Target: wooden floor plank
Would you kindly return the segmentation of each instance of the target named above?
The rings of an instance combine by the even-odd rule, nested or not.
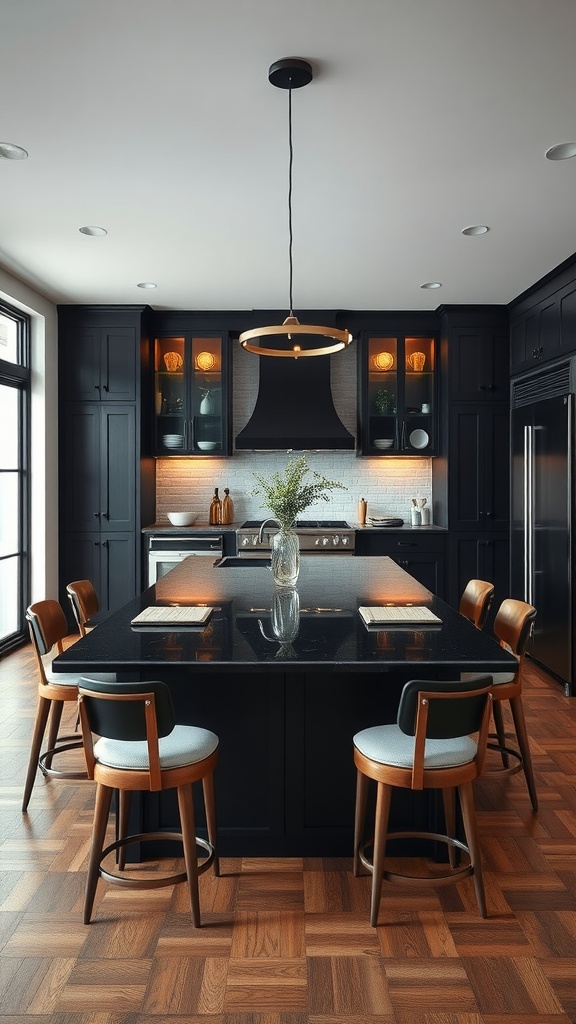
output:
[[[489,917],[480,919],[471,878],[455,887],[411,890],[384,884],[378,929],[369,927],[370,877],[354,878],[350,858],[223,858],[220,879],[207,872],[199,878],[203,927],[192,928],[186,886],[131,892],[99,882],[91,926],[82,925],[83,895],[94,798],[91,782],[37,779],[27,815],[19,810],[37,696],[29,647],[0,660],[0,686],[6,695],[0,731],[0,1024],[498,1024],[576,1024],[576,701],[565,698],[557,684],[529,662],[524,697],[527,726],[532,743],[541,810],[534,815],[521,774],[504,782],[481,778],[475,791]],[[181,863],[169,858],[146,865],[153,873]]]

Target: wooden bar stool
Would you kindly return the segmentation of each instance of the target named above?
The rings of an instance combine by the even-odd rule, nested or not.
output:
[[[98,878],[129,888],[156,888],[188,881],[192,921],[197,928],[201,925],[198,883],[198,876],[213,865],[216,877],[219,872],[213,775],[218,757],[218,737],[210,731],[199,727],[176,724],[169,688],[161,681],[107,684],[83,677],[79,686],[79,708],[88,776],[97,783],[94,820],[84,905],[84,924],[90,923]],[[183,843],[185,871],[171,876],[144,880],[110,872],[101,865],[105,857],[117,849],[119,870],[125,866],[125,847],[132,842],[143,842],[147,840],[177,840]],[[181,831],[126,835],[130,796],[133,791],[159,791],[177,788]],[[192,783],[202,780],[207,825],[208,841],[196,837]],[[119,840],[103,848],[113,790],[119,790]],[[197,847],[202,847],[208,855],[199,865]]]
[[[538,800],[522,699],[522,677],[526,647],[537,613],[533,606],[515,599],[505,599],[499,607],[494,623],[494,632],[502,647],[512,652],[518,660],[516,673],[493,673],[493,712],[497,743],[489,741],[488,748],[500,751],[504,767],[494,770],[485,772],[485,778],[504,777],[523,771],[533,810],[538,811]],[[510,746],[504,727],[501,702],[508,700],[515,729],[516,746]]]
[[[87,622],[99,613],[100,607],[98,596],[92,584],[89,580],[78,580],[67,585],[66,589],[79,630],[81,636],[85,636],[93,627],[87,626]]]
[[[487,916],[472,786],[472,782],[482,772],[488,734],[491,699],[491,676],[477,676],[470,683],[414,680],[406,683],[402,692],[396,724],[372,727],[362,731],[354,737],[354,759],[357,771],[354,847],[354,874],[359,876],[361,864],[372,874],[370,925],[377,926],[383,878],[390,882],[420,887],[452,884],[472,874],[480,915]],[[393,787],[413,790],[438,789],[442,791],[447,835],[428,832],[388,832],[388,821]],[[429,839],[447,844],[450,852],[450,872],[428,878],[409,876],[385,868],[386,841],[409,838]],[[377,795],[373,840],[363,841],[369,780],[377,781]],[[455,796],[458,791],[466,842],[455,839]],[[468,863],[457,867],[455,857],[457,849],[468,854]],[[374,850],[371,861],[365,852],[371,844]]]
[[[76,770],[62,770],[52,766],[53,757],[64,751],[82,747],[81,736],[77,733],[66,736],[59,736],[59,729],[65,702],[77,703],[79,673],[55,673],[52,668],[52,661],[56,655],[63,652],[63,641],[69,632],[66,617],[58,601],[49,599],[34,603],[28,607],[26,614],[38,670],[38,702],[29,761],[21,811],[26,812],[28,806],[38,767],[44,776],[74,779],[87,779],[86,771],[83,767]],[[44,754],[40,754],[49,716],[48,747]],[[111,681],[116,678],[114,674],[102,673],[98,678]]]
[[[479,579],[472,579],[467,583],[460,600],[459,613],[469,619],[478,629],[484,629],[491,607],[495,589],[493,584]]]

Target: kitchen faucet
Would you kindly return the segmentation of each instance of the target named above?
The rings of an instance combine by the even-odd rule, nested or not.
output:
[[[268,518],[263,521],[260,527],[258,537],[258,543],[262,545],[263,539],[263,531],[265,527],[268,523],[275,523],[280,529],[280,523],[276,519],[272,518]]]

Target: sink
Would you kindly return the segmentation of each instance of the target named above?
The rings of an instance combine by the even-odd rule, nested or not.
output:
[[[270,558],[258,556],[225,556],[218,561],[214,563],[214,567],[220,567],[224,568],[233,567],[247,567],[262,566],[270,569],[271,562]]]

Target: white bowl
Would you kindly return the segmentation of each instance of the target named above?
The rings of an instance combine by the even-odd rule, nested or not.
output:
[[[216,449],[219,445],[219,443],[215,441],[197,441],[197,447],[201,450],[208,451]]]
[[[198,516],[197,514],[189,512],[168,512],[167,514],[168,518],[172,525],[179,526],[189,526],[195,523]]]

